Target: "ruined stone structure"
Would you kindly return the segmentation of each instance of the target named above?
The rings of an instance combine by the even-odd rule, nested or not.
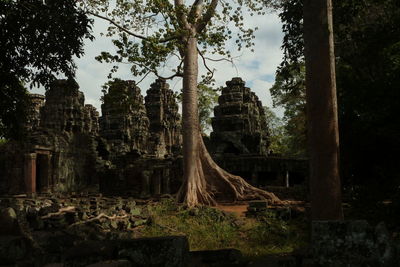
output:
[[[231,80],[226,82],[227,87],[223,88],[222,93],[218,100],[218,104],[214,109],[214,118],[212,118],[212,125],[213,131],[210,135],[210,139],[206,144],[213,157],[220,166],[231,173],[241,176],[254,186],[266,188],[266,186],[283,186],[287,187],[304,183],[307,172],[307,165],[305,160],[280,158],[269,155],[269,132],[264,109],[261,102],[255,94],[247,87],[245,87],[245,82],[240,78],[236,77]]]
[[[31,97],[32,107],[32,113],[29,119],[29,121],[27,127],[28,131],[32,131],[36,130],[39,126],[40,120],[40,110],[41,108],[44,104],[45,98],[43,95],[37,94],[31,94],[30,97]]]
[[[7,193],[25,193],[66,192],[93,189],[98,191],[98,181],[96,169],[98,159],[96,150],[97,144],[93,134],[97,131],[98,115],[92,107],[84,105],[84,96],[74,80],[59,80],[54,82],[46,93],[46,101],[42,106],[41,101],[37,101],[36,110],[40,110],[38,118],[31,127],[32,131],[27,141],[23,144],[13,144],[16,148],[15,154],[19,154],[24,164],[10,162],[8,167],[23,175],[12,176],[11,183],[8,187]],[[42,96],[34,95],[35,99],[43,100]]]
[[[95,192],[146,197],[156,195],[176,193],[181,183],[182,175],[181,147],[182,143],[180,117],[175,96],[165,80],[158,79],[151,86],[144,99],[134,81],[116,80],[110,83],[102,99],[102,114],[101,118],[94,107],[84,103],[84,96],[74,80],[59,80],[53,83],[45,96],[32,95],[35,115],[28,128],[31,129],[28,140],[23,143],[11,143],[0,148],[3,159],[0,160],[0,194],[35,193],[58,192],[62,193],[81,192]],[[213,131],[210,140],[205,140],[212,156],[220,166],[230,172],[241,176],[254,185],[264,187],[268,185],[287,186],[303,182],[307,171],[306,161],[271,157],[268,153],[269,140],[267,125],[262,104],[241,78],[233,78],[223,90],[219,100],[219,105],[215,107],[215,116],[212,120]]]
[[[180,115],[178,112],[178,107],[174,93],[164,79],[157,79],[151,86],[151,87],[147,92],[146,98],[145,96],[147,114],[150,121],[150,130],[151,134],[150,139],[149,152],[157,157],[166,157],[180,152],[181,140]]]
[[[177,188],[176,184],[171,183],[171,177],[177,177],[180,172],[174,169],[180,169],[176,160],[177,155],[174,151],[178,151],[181,145],[180,130],[180,119],[177,105],[172,92],[165,81],[157,80],[147,92],[146,105],[144,105],[142,96],[134,81],[125,81],[117,80],[112,82],[103,98],[102,113],[100,120],[100,136],[104,141],[99,148],[101,157],[107,161],[105,170],[102,176],[100,187],[104,191],[109,193],[118,192],[128,192],[135,195],[148,196],[171,192],[171,188]]]
[[[247,155],[251,154],[256,155],[268,155],[269,137],[267,123],[263,107],[257,96],[247,87],[245,87],[245,82],[240,78],[234,78],[230,81],[226,82],[227,87],[223,88],[222,93],[218,100],[219,105],[214,108],[214,113],[215,117],[212,120],[213,131],[210,136],[212,153],[218,155],[226,154]]]
[[[84,116],[84,131],[94,136],[97,136],[99,133],[99,114],[95,107],[89,104],[87,104],[85,105]]]
[[[143,102],[143,98],[139,87],[137,87],[134,81],[128,81],[116,80],[110,83],[108,91],[103,97],[103,103],[101,107],[102,111],[102,116],[100,119],[100,134],[107,142],[110,147],[109,150],[111,157],[115,157],[129,153],[134,153],[138,155],[146,154],[147,150],[149,122]]]

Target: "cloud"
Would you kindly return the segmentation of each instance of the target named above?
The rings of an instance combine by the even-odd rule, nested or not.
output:
[[[217,86],[224,86],[226,81],[233,77],[240,76],[245,80],[247,85],[257,94],[264,104],[272,108],[272,101],[268,89],[273,85],[276,68],[281,61],[282,56],[282,52],[280,48],[283,36],[281,28],[281,23],[277,14],[273,13],[262,16],[253,16],[245,15],[245,23],[251,27],[257,27],[260,29],[256,33],[254,53],[249,50],[238,52],[233,41],[226,46],[234,55],[239,56],[235,61],[235,66],[228,62],[210,62],[209,66],[216,69],[215,76]],[[111,64],[101,63],[93,59],[103,51],[115,52],[115,48],[111,41],[111,38],[99,35],[101,32],[105,32],[109,24],[104,21],[96,19],[93,29],[93,33],[96,39],[92,42],[90,40],[86,40],[84,48],[86,53],[83,57],[75,59],[77,66],[76,79],[80,86],[80,90],[84,92],[87,102],[95,106],[101,114],[100,108],[101,86],[108,80],[107,76],[112,66]],[[119,66],[119,71],[114,76],[122,79],[135,80],[130,71],[130,66],[123,64]],[[149,75],[139,86],[144,96],[156,77],[154,75]],[[176,91],[182,89],[181,79],[176,79],[169,82],[172,89]],[[199,67],[200,75],[206,73],[201,59],[199,59]],[[44,89],[34,89],[33,92],[44,93]],[[275,110],[278,115],[283,113],[279,110]]]

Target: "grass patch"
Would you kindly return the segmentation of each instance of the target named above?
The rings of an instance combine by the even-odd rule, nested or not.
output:
[[[201,207],[193,209],[187,209],[178,205],[172,200],[164,200],[160,202],[148,205],[145,211],[150,218],[150,223],[140,230],[140,235],[144,237],[150,237],[172,235],[186,235],[189,241],[191,250],[210,250],[228,248],[235,248],[241,250],[244,256],[251,258],[257,257],[269,254],[284,253],[289,253],[296,249],[307,245],[307,226],[305,221],[299,219],[286,222],[275,217],[272,213],[268,212],[262,214],[257,218],[248,218],[238,217],[234,214],[224,212],[211,207]]]

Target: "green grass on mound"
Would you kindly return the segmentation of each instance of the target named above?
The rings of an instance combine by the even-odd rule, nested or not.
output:
[[[164,200],[158,203],[151,204],[147,206],[147,212],[151,222],[140,230],[140,236],[147,237],[151,237],[171,235],[186,235],[189,241],[191,250],[211,250],[227,248],[235,248],[241,250],[244,256],[251,258],[257,257],[269,254],[284,253],[289,253],[296,249],[307,245],[307,226],[305,221],[299,219],[286,222],[277,218],[270,212],[266,212],[262,214],[257,218],[248,218],[238,217],[234,214],[224,212],[211,207],[201,207],[193,209],[186,209],[178,205],[171,200]]]

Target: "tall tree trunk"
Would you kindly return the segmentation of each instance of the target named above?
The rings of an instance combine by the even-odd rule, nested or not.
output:
[[[335,66],[333,36],[332,15],[332,4],[331,0],[304,0],[304,29],[306,73],[307,116],[308,134],[310,158],[310,172],[311,208],[313,220],[339,220],[343,219],[343,215],[341,203],[341,190],[339,172],[339,145],[338,122],[336,91]]]
[[[212,205],[216,204],[216,199],[234,201],[260,198],[264,198],[274,202],[281,202],[274,194],[263,191],[250,185],[243,178],[228,173],[222,169],[213,161],[206,148],[201,135],[200,130],[198,114],[197,80],[198,76],[198,63],[197,40],[194,34],[187,39],[184,55],[183,99],[182,103],[183,115],[183,154],[184,182],[177,196],[178,200],[182,201],[191,207],[200,204]]]

